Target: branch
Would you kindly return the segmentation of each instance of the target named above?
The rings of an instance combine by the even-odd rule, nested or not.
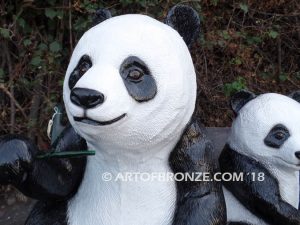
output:
[[[20,111],[23,116],[26,120],[28,119],[27,116],[22,108],[18,102],[10,92],[4,85],[5,84],[0,84],[0,90],[4,92],[11,100]]]
[[[69,35],[70,49],[72,53],[73,49],[73,45],[72,30],[72,10],[71,12],[72,8],[72,5],[71,0],[69,0]]]
[[[300,13],[283,14],[273,13],[264,12],[253,9],[250,8],[249,10],[259,14],[270,16],[285,17],[295,17],[300,16]]]
[[[12,100],[13,98],[14,100],[14,95],[13,78],[13,72],[11,58],[8,45],[9,43],[6,42],[6,44],[4,44],[4,50],[6,57],[6,61],[8,69],[9,79],[9,84],[10,90],[9,92],[12,98],[9,99],[11,99],[10,104],[10,133],[12,133],[14,132],[15,122],[15,114],[16,112],[15,105]]]
[[[277,42],[278,46],[278,76],[280,76],[282,72],[281,63],[282,65],[281,50],[281,39],[282,38],[278,37],[278,42],[277,40],[278,44]]]

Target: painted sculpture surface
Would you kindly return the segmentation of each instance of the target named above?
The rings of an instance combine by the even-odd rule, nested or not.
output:
[[[232,108],[237,116],[232,125],[232,129],[227,143],[222,152],[219,160],[222,172],[235,172],[244,174],[244,181],[236,182],[232,181],[228,182],[224,182],[224,192],[226,203],[228,221],[233,222],[241,222],[242,224],[263,225],[292,225],[300,224],[300,212],[298,211],[299,195],[300,146],[300,108],[298,92],[294,93],[290,97],[278,94],[269,93],[256,96],[252,93],[248,91],[240,91],[232,97],[231,104]]]
[[[225,224],[226,220],[224,199],[221,184],[214,182],[137,181],[129,182],[119,180],[106,181],[102,179],[103,174],[109,173],[114,177],[123,172],[149,173],[154,172],[170,173],[183,172],[207,172],[212,174],[218,171],[217,159],[213,157],[213,148],[198,120],[193,117],[196,98],[196,77],[192,60],[188,48],[199,32],[199,18],[195,11],[189,7],[177,5],[171,9],[164,24],[147,16],[141,15],[126,15],[109,18],[110,14],[107,10],[99,11],[96,20],[98,24],[85,33],[75,48],[66,73],[63,92],[64,102],[70,125],[53,145],[57,152],[73,151],[87,149],[96,151],[96,156],[85,158],[55,158],[40,160],[34,158],[39,150],[27,139],[17,136],[6,136],[0,140],[0,182],[13,184],[24,193],[39,200],[26,221],[27,225],[167,225],[196,225]]]

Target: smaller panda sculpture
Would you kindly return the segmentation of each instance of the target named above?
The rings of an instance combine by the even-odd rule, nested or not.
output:
[[[263,94],[258,96],[246,90],[242,90],[234,95],[231,100],[231,106],[234,112],[237,116],[232,125],[231,133],[219,159],[221,170],[223,172],[242,174],[243,179],[239,181],[235,181],[223,182],[223,188],[225,197],[227,212],[227,218],[230,224],[273,225],[300,225],[300,211],[297,210],[299,201],[300,140],[300,115],[299,92],[295,92],[288,97],[283,95],[272,93]]]

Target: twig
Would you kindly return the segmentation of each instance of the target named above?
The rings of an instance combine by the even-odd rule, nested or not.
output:
[[[281,39],[282,38],[278,37],[278,75],[280,76],[282,72],[281,63],[282,63],[281,52]]]
[[[206,55],[204,49],[201,51],[203,51],[204,61],[205,67],[205,71],[206,77],[208,77],[208,73],[207,62]]]
[[[56,9],[69,10],[73,8],[71,6],[71,8],[68,6],[64,6],[50,7],[36,7],[32,6],[29,8],[32,8],[38,10],[52,9]]]
[[[235,12],[235,8],[234,8],[228,23],[227,26],[227,31],[229,28],[231,23]]]
[[[300,16],[300,13],[283,14],[273,13],[264,12],[249,8],[251,9],[248,10],[250,10],[257,13],[270,16],[285,17],[289,17]]]
[[[70,49],[72,53],[73,49],[73,45],[72,30],[72,14],[71,9],[72,9],[71,5],[71,3],[72,5],[71,0],[69,0],[69,35]]]
[[[20,10],[18,12],[14,18],[13,24],[12,22],[9,26],[10,28],[14,27],[18,19],[21,15],[23,12],[23,7],[21,6]]]
[[[273,75],[276,75],[275,66],[274,67],[275,64],[270,58],[266,56],[262,50],[258,47],[256,46],[255,50],[262,56],[264,56],[262,57],[266,60],[272,65]]]
[[[27,120],[27,116],[22,108],[18,102],[10,92],[4,85],[5,84],[0,84],[0,90],[2,90],[11,100],[14,104],[20,111],[24,118]]]
[[[297,29],[298,39],[300,43],[300,29]],[[298,17],[295,17],[296,26],[298,27],[299,25]]]
[[[299,85],[294,82],[290,77],[287,77],[287,80],[297,88],[299,88]]]
[[[9,92],[11,96],[10,99],[11,99],[10,104],[10,133],[14,133],[15,119],[16,110],[15,105],[13,101],[14,97],[14,93],[13,78],[12,64],[10,55],[8,47],[8,43],[6,42],[5,46],[4,44],[4,49],[6,56],[6,61],[8,68],[9,80],[9,84],[10,90]]]
[[[34,93],[32,98],[30,111],[29,116],[28,127],[30,127],[30,131],[28,136],[32,139],[36,139],[37,127],[39,116],[41,116],[41,114],[39,114],[40,108],[40,106],[42,102],[42,95],[39,93],[42,93],[42,88],[43,78],[41,74],[36,77],[37,81],[34,86],[33,89],[33,93]]]

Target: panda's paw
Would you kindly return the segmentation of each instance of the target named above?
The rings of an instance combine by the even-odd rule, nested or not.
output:
[[[17,185],[18,184],[25,180],[29,170],[31,170],[33,158],[37,151],[36,146],[27,139],[21,136],[13,135],[7,135],[3,137],[0,137],[0,184],[4,185],[9,184]]]

